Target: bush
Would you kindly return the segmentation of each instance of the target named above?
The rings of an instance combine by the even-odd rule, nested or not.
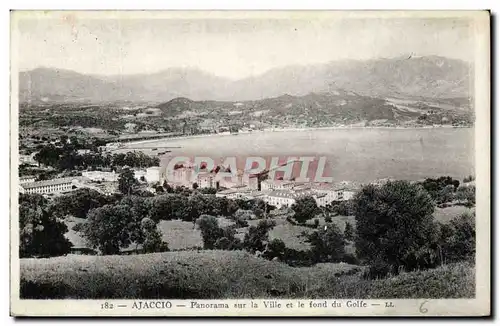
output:
[[[447,224],[440,224],[440,236],[439,240],[440,258],[443,263],[448,263],[469,260],[474,260],[475,256],[476,235],[475,228],[475,217],[473,214],[465,213],[456,217]]]
[[[318,212],[318,207],[315,199],[311,196],[304,196],[297,199],[296,201],[291,207],[294,212],[294,218],[298,223],[304,224],[308,220],[315,217]]]
[[[196,221],[201,231],[204,244],[204,249],[213,249],[234,250],[242,249],[241,240],[235,237],[236,230],[232,227],[222,228],[219,227],[217,219],[213,216],[203,215]]]
[[[344,232],[344,238],[349,241],[355,240],[354,239],[354,230],[352,224],[348,222],[346,222]]]
[[[267,250],[265,252],[264,257],[270,260],[271,260],[276,257],[280,260],[283,260],[285,255],[286,247],[285,243],[280,239],[273,239],[273,240],[269,242],[267,246]]]
[[[456,193],[456,198],[457,200],[465,202],[468,206],[472,206],[475,205],[475,200],[476,195],[475,186],[463,186],[459,187]]]
[[[314,232],[308,236],[308,241],[311,245],[311,252],[313,261],[317,263],[322,262],[340,262],[345,254],[345,241],[342,234],[339,229],[335,224],[328,224],[322,229]]]
[[[284,258],[283,261],[290,266],[295,267],[303,267],[312,266],[314,263],[312,254],[310,250],[297,250],[290,248],[285,248]]]
[[[204,245],[204,249],[214,249],[217,240],[222,237],[222,232],[217,220],[214,216],[203,215],[198,218],[196,222],[201,232]]]
[[[257,226],[251,226],[248,231],[244,236],[243,247],[248,251],[253,252],[260,251],[262,252],[266,247],[268,240],[268,234],[269,230],[273,228],[276,224],[276,222],[272,220],[261,220]]]
[[[391,265],[381,260],[377,260],[371,264],[367,271],[363,274],[363,278],[368,279],[380,279],[388,277],[390,274],[394,272],[394,266]]]
[[[400,267],[409,270],[434,267],[438,264],[438,258],[436,252],[437,229],[433,221],[434,203],[431,197],[420,185],[410,183],[406,181],[393,181],[380,186],[369,185],[364,187],[355,197],[354,201],[355,205],[356,229],[357,236],[355,245],[358,258],[371,265],[381,262],[395,267],[392,269],[397,273]]]
[[[19,247],[19,254],[21,258],[28,257],[47,257],[58,256],[67,254],[72,246],[71,242],[66,239],[64,235],[68,230],[66,224],[58,220],[54,215],[49,213],[47,209],[47,201],[40,195],[27,195],[21,194],[19,198],[19,228],[20,230],[19,237],[20,242]]]

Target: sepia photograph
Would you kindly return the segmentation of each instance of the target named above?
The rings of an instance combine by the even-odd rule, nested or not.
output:
[[[490,314],[490,47],[490,13],[486,11],[238,11],[11,11],[11,315],[49,315],[194,315],[285,316],[412,315],[485,316]]]

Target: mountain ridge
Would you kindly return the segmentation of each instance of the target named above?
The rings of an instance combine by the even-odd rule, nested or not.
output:
[[[213,100],[242,101],[263,99],[288,94],[297,96],[334,89],[346,89],[363,95],[383,98],[388,97],[417,97],[440,98],[471,97],[473,86],[473,66],[464,61],[437,56],[402,57],[362,60],[346,60],[310,65],[296,65],[273,68],[261,74],[237,80],[221,77],[197,68],[184,68],[172,67],[153,73],[126,75],[88,75],[65,69],[42,67],[19,73],[19,92],[21,102],[32,101],[66,101],[111,102],[121,100],[161,103],[177,97],[184,97],[194,100]]]

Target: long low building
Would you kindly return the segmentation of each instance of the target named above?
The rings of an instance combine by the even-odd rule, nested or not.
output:
[[[87,178],[92,181],[101,181],[114,182],[118,181],[118,179],[119,175],[114,171],[109,172],[103,171],[82,171],[82,176]]]
[[[75,190],[83,186],[83,177],[68,177],[64,178],[60,178],[40,181],[27,183],[20,185],[20,192],[30,194],[34,193],[41,194],[45,194],[60,193]]]
[[[344,182],[334,184],[330,183],[326,184],[306,184],[302,182],[284,181],[275,182],[266,181],[263,191],[257,191],[248,186],[236,187],[221,191],[216,194],[217,197],[224,197],[232,199],[245,199],[260,198],[269,204],[278,208],[289,207],[295,203],[297,199],[303,196],[311,196],[315,199],[318,206],[323,207],[334,201],[343,201],[352,199],[359,188],[356,184]]]

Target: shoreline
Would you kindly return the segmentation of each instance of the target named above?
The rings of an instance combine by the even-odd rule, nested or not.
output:
[[[178,140],[202,138],[217,137],[245,135],[280,132],[302,132],[322,130],[340,130],[363,129],[376,129],[399,130],[414,130],[437,129],[473,129],[475,126],[460,126],[442,125],[440,126],[405,127],[397,126],[393,127],[383,126],[341,126],[319,127],[293,128],[278,128],[259,130],[248,132],[229,134],[209,134],[191,135],[174,137],[154,138],[156,139],[134,141],[123,143],[124,147],[118,149],[121,150],[127,149],[128,146],[135,146],[155,142],[163,141],[172,139],[173,140]]]

